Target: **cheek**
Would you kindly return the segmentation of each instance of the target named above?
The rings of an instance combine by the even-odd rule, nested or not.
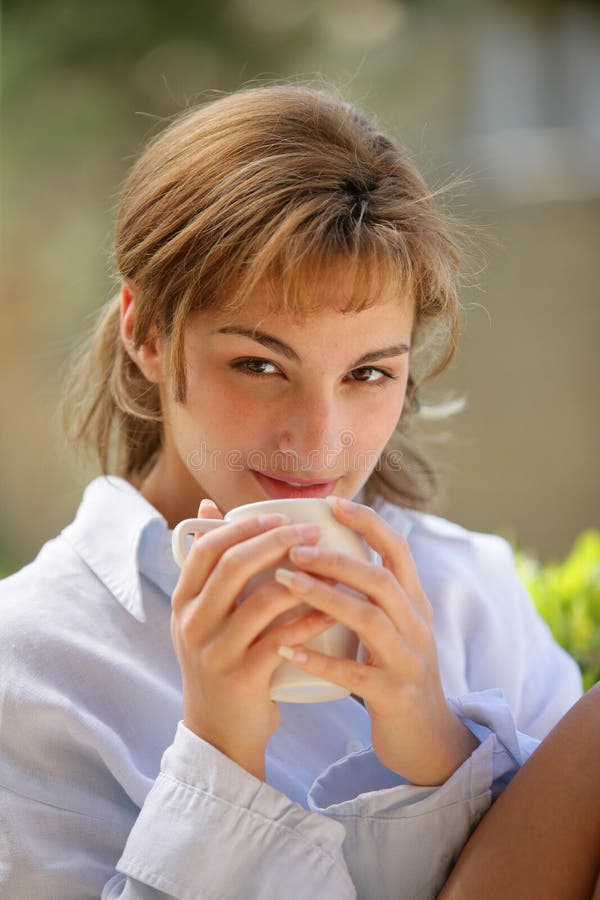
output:
[[[376,399],[368,410],[362,409],[355,419],[355,426],[358,439],[357,444],[365,448],[383,447],[388,442],[396,427],[403,408],[407,381],[405,377],[401,383],[395,382],[390,390],[385,390],[381,392],[384,396]]]
[[[172,429],[185,443],[202,441],[212,447],[224,447],[239,448],[248,442],[253,443],[252,435],[262,432],[269,419],[264,402],[254,401],[246,392],[242,392],[229,385],[226,379],[219,379],[209,372],[191,371],[188,376],[186,399],[185,403],[176,405],[172,412]]]
[[[397,416],[392,417],[388,415],[375,414],[371,416],[365,416],[355,423],[353,430],[355,437],[354,448],[358,454],[362,452],[379,453],[388,442],[394,430],[398,420]]]

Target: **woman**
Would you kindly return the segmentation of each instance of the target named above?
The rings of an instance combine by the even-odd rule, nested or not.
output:
[[[459,250],[425,183],[395,145],[345,102],[307,88],[278,86],[238,92],[184,115],[148,146],[124,185],[118,216],[115,257],[123,289],[103,313],[65,398],[73,440],[96,451],[104,474],[88,486],[75,520],[27,567],[1,584],[3,708],[0,763],[4,843],[0,884],[10,898],[288,897],[433,897],[474,825],[526,757],[582,692],[577,667],[552,639],[516,578],[509,546],[497,537],[472,533],[424,512],[434,493],[435,475],[417,448],[410,422],[419,410],[419,385],[448,365],[457,338]],[[272,520],[229,524],[197,539],[180,573],[169,554],[171,530],[183,517],[220,515],[243,503],[280,496],[326,496],[359,502],[333,507],[335,515],[362,535],[381,557],[382,566],[322,555],[301,560],[300,548],[316,544],[318,533]],[[276,704],[269,699],[269,682],[282,656],[345,687],[353,696],[327,704]],[[307,640],[331,626],[332,618],[351,626],[369,651],[366,662],[330,660],[302,649]],[[235,602],[251,576],[289,553],[308,578],[308,591],[271,581]],[[267,629],[300,595],[314,610],[291,623]],[[368,604],[335,589],[337,581],[369,597]]]

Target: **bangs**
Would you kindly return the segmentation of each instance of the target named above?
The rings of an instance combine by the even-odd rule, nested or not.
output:
[[[266,315],[288,315],[302,322],[310,314],[333,306],[342,313],[358,312],[395,299],[400,303],[413,294],[413,272],[409,254],[386,234],[380,234],[363,226],[360,235],[355,234],[352,242],[339,240],[339,235],[319,237],[312,233],[298,234],[282,239],[275,255],[272,246],[257,254],[247,266],[244,275],[225,301],[221,300],[220,307],[227,316],[243,309],[246,298],[260,286],[264,291]]]

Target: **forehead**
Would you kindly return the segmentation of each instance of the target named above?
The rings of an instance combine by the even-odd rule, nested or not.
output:
[[[366,364],[385,356],[398,356],[407,352],[412,344],[413,334],[413,310],[410,304],[403,304],[395,300],[373,304],[367,309],[350,312],[331,307],[320,309],[301,318],[284,313],[265,315],[262,302],[230,319],[206,319],[191,328],[192,347],[198,339],[203,342],[225,341],[224,335],[240,339],[251,339],[271,351],[281,353],[295,362],[311,358],[319,364],[347,365],[349,360],[353,365]]]

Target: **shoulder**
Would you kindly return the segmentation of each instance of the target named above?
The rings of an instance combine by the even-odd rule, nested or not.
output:
[[[20,570],[0,581],[0,671],[3,675],[4,687],[11,683],[17,689],[17,681],[24,685],[29,677],[43,677],[50,680],[59,675],[68,660],[80,659],[91,636],[102,631],[106,619],[114,605],[110,593],[76,552],[61,535],[45,544],[32,562]]]
[[[453,695],[500,686],[517,718],[518,728],[541,738],[580,694],[580,676],[576,664],[556,643],[519,577],[512,549],[508,541],[497,535],[470,530],[436,515],[402,508],[385,500],[376,511],[405,536],[422,585],[434,611],[434,630],[446,692]]]
[[[63,607],[67,598],[83,591],[98,589],[100,583],[83,559],[61,534],[44,544],[35,559],[23,568],[0,581],[0,614],[4,619],[12,613],[21,615],[43,598],[44,607],[48,615],[54,606]]]
[[[453,568],[480,566],[507,567],[512,572],[514,568],[514,559],[512,549],[507,540],[495,534],[470,530],[445,518],[429,513],[402,507],[380,497],[374,507],[379,514],[406,539],[412,551],[419,553],[426,553],[430,559],[442,560]]]
[[[515,654],[521,649],[538,647],[544,651],[553,645],[549,629],[539,614],[518,573],[512,548],[507,540],[495,534],[473,531],[433,514],[404,508],[385,501],[378,511],[405,536],[423,588],[432,605],[439,634],[456,633],[484,658],[490,660],[508,648]]]
[[[10,597],[16,601],[23,597],[44,589],[49,583],[71,585],[73,576],[88,569],[78,555],[60,535],[45,543],[31,562],[19,570],[0,580],[0,610],[6,611],[7,603]]]
[[[422,585],[438,616],[449,627],[457,627],[465,632],[480,628],[483,622],[490,629],[512,628],[515,622],[521,620],[524,612],[532,613],[532,602],[519,579],[511,546],[503,537],[489,533],[472,531],[456,523],[432,514],[400,507],[385,501],[378,511],[406,540]]]

